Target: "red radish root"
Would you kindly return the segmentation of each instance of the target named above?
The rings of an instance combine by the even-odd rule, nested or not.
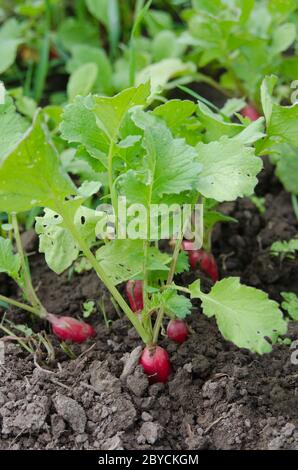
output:
[[[148,376],[150,383],[159,383],[157,382],[166,383],[168,380],[169,376],[171,372],[171,367],[169,358],[168,354],[166,350],[159,346],[150,347],[146,346],[144,350],[140,359],[140,363],[143,367],[144,371]]]
[[[84,322],[79,321],[72,317],[64,316],[59,317],[52,314],[48,314],[47,317],[52,326],[53,332],[59,339],[64,340],[69,340],[75,343],[81,343],[85,341],[89,338],[95,336],[95,332],[94,328],[90,325]]]
[[[260,119],[260,115],[253,105],[249,104],[245,106],[241,111],[242,116],[245,117],[249,118],[252,121],[256,121],[259,117]]]
[[[139,312],[139,311],[143,310],[143,282],[140,280],[129,280],[126,284],[126,294],[132,311],[135,312]]]
[[[167,336],[172,340],[180,344],[182,344],[187,339],[189,332],[188,328],[186,324],[183,320],[179,319],[174,319],[169,322],[167,329]]]
[[[206,251],[202,249],[198,250],[193,250],[193,243],[189,241],[184,241],[182,245],[184,250],[188,252],[189,262],[192,269],[195,269],[199,265],[202,270],[212,279],[214,283],[219,280],[219,276],[217,264],[213,254]]]

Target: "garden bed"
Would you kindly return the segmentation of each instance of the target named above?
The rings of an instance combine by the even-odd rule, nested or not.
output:
[[[170,353],[173,372],[168,384],[148,385],[148,380],[139,367],[133,367],[133,361],[126,377],[119,378],[132,350],[141,344],[134,330],[130,329],[126,319],[118,317],[109,297],[93,272],[68,277],[68,271],[59,277],[48,269],[42,256],[36,253],[30,257],[34,285],[38,287],[39,296],[49,311],[58,314],[78,315],[85,299],[98,299],[105,295],[107,315],[112,321],[108,330],[101,315],[92,314],[91,320],[97,332],[96,340],[72,347],[77,355],[77,359],[70,359],[60,350],[58,340],[50,336],[56,351],[56,362],[47,366],[37,363],[17,345],[7,342],[5,365],[0,367],[0,449],[247,449],[298,449],[298,401],[297,386],[298,366],[291,363],[289,346],[276,345],[271,354],[259,356],[237,348],[222,338],[214,321],[204,317],[198,308],[188,320],[192,333],[187,341],[180,346],[165,339],[161,343]],[[298,225],[291,207],[290,197],[275,179],[271,166],[267,162],[261,174],[257,194],[266,198],[266,211],[263,216],[248,198],[222,205],[224,212],[236,218],[239,224],[219,224],[214,234],[214,252],[218,260],[222,276],[240,276],[243,283],[266,290],[273,299],[280,300],[280,292],[284,290],[298,293],[298,261],[270,257],[268,249],[275,240],[288,239],[296,234]],[[10,311],[8,317],[19,323],[28,317],[18,311]],[[293,340],[298,336],[298,325],[291,322],[288,335]],[[199,273],[184,274],[185,285],[195,279]],[[1,285],[4,294],[15,294],[12,285]],[[34,322],[34,329],[43,328],[42,324]]]

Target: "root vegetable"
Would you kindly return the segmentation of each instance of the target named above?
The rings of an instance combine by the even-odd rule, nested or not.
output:
[[[170,339],[180,344],[181,344],[187,339],[189,332],[188,328],[186,324],[183,320],[179,319],[174,319],[169,322],[167,329],[167,334],[169,338]]]
[[[140,363],[143,367],[144,371],[148,376],[150,383],[155,383],[159,382],[163,383],[167,382],[171,371],[171,367],[169,357],[167,351],[163,348],[159,346],[151,347],[146,346],[144,350],[140,359]]]
[[[94,328],[90,325],[84,322],[79,321],[74,318],[66,316],[62,316],[60,317],[52,314],[48,314],[47,318],[52,326],[53,332],[59,339],[64,340],[69,340],[75,343],[81,343],[85,341],[89,338],[95,336],[95,332]]]
[[[139,311],[143,310],[143,282],[140,280],[129,280],[126,284],[126,294],[132,311],[135,312],[139,312]]]

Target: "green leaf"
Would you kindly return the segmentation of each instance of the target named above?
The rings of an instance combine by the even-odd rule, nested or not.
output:
[[[108,151],[108,140],[103,130],[99,129],[96,123],[96,119],[94,114],[90,108],[93,106],[93,99],[90,97],[85,98],[81,97],[77,97],[74,102],[65,107],[63,115],[63,119],[60,128],[61,134],[64,139],[71,143],[77,143],[82,144],[91,155],[93,157],[99,160],[107,167],[107,162],[106,155]]]
[[[60,274],[72,265],[73,262],[78,258],[80,251],[79,247],[68,230],[64,225],[62,217],[54,211],[46,208],[43,217],[36,217],[36,222],[35,229],[39,237],[39,249],[40,253],[44,253],[47,264],[55,273]],[[82,205],[76,212],[74,218],[74,225],[81,236],[89,246],[96,241],[96,225],[104,216],[102,212],[93,210]]]
[[[142,164],[143,169],[147,171],[147,180],[142,181],[144,193],[140,193],[141,190],[139,186],[140,182],[136,180],[136,186],[134,189],[138,191],[141,196],[146,195],[148,203],[160,201],[163,195],[168,194],[178,194],[185,191],[194,189],[200,169],[200,165],[196,161],[196,152],[194,148],[186,144],[184,139],[174,139],[171,133],[162,121],[151,115],[140,110],[137,110],[133,113],[132,117],[137,126],[144,130],[143,146],[146,152],[147,157]],[[131,180],[128,187],[126,186],[127,191],[132,193],[133,183]],[[151,201],[148,199],[151,194]]]
[[[275,75],[271,75],[264,78],[262,82],[261,89],[261,100],[265,118],[266,118],[266,124],[270,123],[272,112],[273,107],[273,103],[272,96],[273,90],[277,82],[277,78]]]
[[[177,294],[176,290],[171,289],[167,289],[162,293],[161,298],[161,302],[166,314],[167,314],[171,317],[176,317],[182,319],[191,314],[192,304],[190,300],[186,297],[182,295]]]
[[[257,120],[252,122],[238,134],[231,138],[235,141],[237,141],[245,145],[250,145],[255,143],[266,136],[267,135],[263,132],[264,130],[265,119],[262,117]]]
[[[82,185],[77,189],[78,193],[83,199],[87,199],[96,194],[99,190],[101,186],[101,183],[98,181],[84,181]]]
[[[205,136],[207,141],[208,142],[220,139],[221,137],[225,135],[229,137],[232,137],[238,134],[244,129],[244,125],[233,123],[228,120],[224,121],[224,117],[211,111],[206,105],[202,103],[198,103],[198,115],[199,119],[207,131]]]
[[[266,210],[266,199],[263,197],[259,197],[255,195],[252,195],[250,199],[251,201],[256,207],[260,213],[261,215],[265,214]]]
[[[96,305],[94,301],[87,301],[83,303],[83,317],[85,318],[89,318],[94,312],[96,308]]]
[[[109,0],[85,0],[88,9],[93,16],[106,26],[108,25],[108,6]]]
[[[185,272],[189,270],[189,259],[188,254],[184,251],[180,251],[177,261],[175,270],[175,274],[179,274],[183,272]]]
[[[203,293],[200,288],[200,282],[196,281],[189,287],[192,298],[200,298],[204,314],[209,317],[215,316],[218,326],[225,339],[231,341],[239,347],[248,349],[259,354],[267,353],[272,350],[272,345],[277,342],[279,335],[285,334],[287,330],[287,323],[284,319],[277,303],[269,299],[267,294],[260,290],[240,284],[239,278],[234,278],[230,277],[222,280],[216,283],[208,294]]]
[[[7,70],[14,62],[16,58],[16,55],[18,46],[21,42],[20,40],[14,39],[1,39],[1,36],[0,39],[0,74],[1,74]]]
[[[165,59],[181,57],[186,48],[186,46],[179,41],[179,39],[173,31],[166,30],[162,30],[153,38],[152,45],[152,50],[153,58],[154,62],[159,62]]]
[[[105,178],[105,169],[99,161],[92,157],[90,155],[86,150],[81,147],[77,152],[75,148],[69,148],[61,153],[61,162],[63,167],[67,173],[74,175],[78,175],[81,182],[88,181],[98,181],[104,184]]]
[[[20,258],[18,254],[14,254],[12,245],[11,240],[0,237],[0,273],[5,273],[14,279],[18,278],[21,265]]]
[[[272,46],[271,46],[273,53],[277,54],[284,51],[288,49],[295,40],[296,38],[296,26],[292,23],[285,23],[280,25],[273,31]]]
[[[23,42],[20,37],[21,33],[21,29],[20,26],[14,18],[10,18],[0,29],[0,75],[4,72],[15,62],[17,51],[18,46]]]
[[[74,218],[74,223],[78,232],[79,232],[81,236],[86,242],[89,246],[96,241],[96,237],[100,235],[97,230],[98,224],[103,222],[107,220],[106,214],[103,212],[98,210],[94,210],[84,206],[81,206],[77,211]]]
[[[176,58],[168,58],[160,61],[156,63],[150,65],[145,68],[138,73],[136,79],[136,83],[139,84],[147,81],[151,81],[151,96],[160,93],[166,86],[171,79],[190,75],[190,80],[191,82],[191,77],[195,74],[196,70],[195,66],[192,62],[184,63],[180,59]]]
[[[133,120],[138,126],[144,130],[144,135],[142,145],[145,150],[146,154],[138,163],[136,169],[131,169],[119,177],[117,186],[121,195],[125,196],[130,204],[139,203],[148,208],[152,204],[178,204],[183,202],[187,199],[184,193],[194,189],[197,182],[200,166],[196,161],[196,152],[194,148],[186,144],[184,139],[174,139],[171,133],[162,121],[150,114],[137,109],[132,115]]]
[[[33,124],[11,152],[6,154],[0,161],[0,178],[1,182],[0,191],[0,210],[7,212],[20,212],[29,210],[33,207],[48,207],[56,210],[58,205],[64,203],[66,198],[76,194],[76,189],[68,176],[64,174],[61,168],[58,156],[53,146],[48,142],[48,138],[43,127],[41,114],[39,113],[36,117]]]
[[[280,71],[281,75],[290,81],[292,81],[293,77],[297,77],[298,75],[298,58],[295,54],[295,56],[284,57],[283,62],[282,62]]]
[[[235,98],[231,98],[226,101],[225,105],[221,108],[221,112],[225,115],[229,117],[231,117],[236,113],[241,111],[246,105],[246,101],[243,99]]]
[[[205,229],[210,230],[211,230],[216,223],[221,222],[234,223],[238,223],[237,219],[234,218],[221,213],[216,211],[208,210],[204,209],[204,225]]]
[[[291,145],[298,147],[298,135],[297,131],[298,125],[298,105],[286,106],[282,106],[274,104],[273,105],[272,113],[271,117],[270,122],[267,128],[267,135],[270,137],[277,137],[280,142],[285,142]]]
[[[156,116],[161,117],[165,122],[168,128],[170,129],[179,127],[182,124],[195,112],[196,108],[196,104],[191,101],[185,100],[184,101],[176,99],[173,99],[155,108],[152,114]]]
[[[266,119],[268,142],[284,143],[298,147],[298,135],[297,131],[298,121],[298,105],[294,104],[290,106],[282,106],[274,102],[272,95],[277,78],[275,76],[271,76],[265,78],[262,84],[261,91],[262,105]]]
[[[110,94],[113,92],[112,79],[112,70],[110,62],[104,49],[97,47],[92,47],[88,45],[78,45],[72,48],[72,58],[68,61],[67,66],[67,72],[73,73],[84,64],[88,63],[92,63],[96,65],[98,71],[94,87],[95,93],[103,93]]]
[[[36,223],[35,228],[36,232],[39,236],[39,252],[45,254],[45,259],[48,265],[55,273],[60,274],[68,268],[77,259],[80,249],[74,241],[72,236],[67,229],[61,226],[63,219],[55,212],[49,209],[45,209],[45,213],[43,217],[36,217]]]
[[[15,107],[11,98],[6,95],[6,100],[4,104],[0,104],[0,164],[6,154],[10,152],[21,138],[24,133],[28,127],[27,121],[16,112]]]
[[[274,150],[278,156],[278,159],[276,165],[276,174],[279,179],[282,183],[287,191],[293,194],[298,195],[298,149],[286,144],[282,144],[279,146],[274,147]],[[275,153],[272,155],[275,156]]]
[[[240,3],[241,11],[240,23],[245,23],[249,18],[253,10],[255,2],[254,0],[241,0],[237,3]]]
[[[281,294],[284,299],[284,300],[281,305],[283,309],[287,311],[289,315],[293,320],[298,321],[298,297],[295,293],[291,292],[281,292]]]
[[[150,83],[148,82],[135,87],[129,88],[112,97],[95,97],[94,100],[95,103],[93,109],[97,119],[97,124],[106,134],[109,140],[114,140],[118,135],[119,131],[128,112],[132,107],[140,105],[145,105],[150,92]]]
[[[101,266],[115,285],[138,276],[142,276],[144,265],[144,249],[142,240],[114,240],[97,250],[96,256]],[[161,253],[156,247],[149,247],[148,263],[147,268],[149,270],[168,270],[168,265],[171,260],[170,256],[164,253]]]
[[[74,100],[77,95],[85,96],[90,93],[95,83],[97,78],[98,70],[97,65],[91,62],[82,65],[77,69],[73,73],[70,77],[67,87],[67,91],[68,97],[70,101]]]
[[[164,30],[171,30],[174,28],[172,15],[168,11],[160,10],[155,9],[151,6],[146,13],[144,17],[144,21],[146,24],[150,37],[154,37],[160,32]],[[174,0],[174,1],[177,6],[179,0]],[[172,4],[174,5],[173,1]]]
[[[286,19],[290,13],[291,13],[297,8],[297,4],[296,0],[269,0],[268,7],[269,7],[269,11],[274,17],[278,22],[280,22]]]
[[[298,238],[294,238],[288,241],[278,241],[274,242],[271,246],[271,253],[276,256],[279,255],[286,256],[292,258],[294,258],[295,255],[298,250]]]
[[[204,167],[199,175],[197,188],[200,193],[206,197],[214,199],[220,202],[234,200],[238,197],[248,196],[252,194],[257,183],[256,175],[262,170],[262,160],[254,155],[254,149],[246,147],[235,140],[224,137],[221,140],[207,144],[199,143],[196,147],[198,151],[198,161]]]
[[[95,25],[91,22],[86,20],[82,21],[77,20],[73,17],[69,17],[61,22],[58,32],[58,39],[63,43],[64,47],[71,51],[73,47],[83,44],[87,44],[90,46],[99,47],[99,42],[98,25]]]

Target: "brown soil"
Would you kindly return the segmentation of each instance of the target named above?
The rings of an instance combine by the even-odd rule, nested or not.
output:
[[[68,277],[68,272],[59,277],[49,271],[40,255],[33,255],[31,259],[34,284],[39,286],[39,294],[49,311],[59,314],[80,315],[82,304],[85,300],[105,297],[106,312],[112,322],[108,330],[99,311],[90,318],[97,330],[97,339],[81,346],[72,347],[78,358],[70,359],[62,352],[56,339],[49,335],[55,347],[56,359],[54,363],[37,367],[32,358],[17,345],[10,343],[6,344],[6,362],[0,369],[0,449],[207,449],[298,449],[298,391],[297,384],[298,368],[290,362],[291,351],[287,345],[277,345],[271,355],[257,356],[245,350],[239,350],[221,337],[215,323],[202,315],[199,308],[195,308],[189,322],[192,332],[188,340],[180,347],[163,338],[162,343],[169,352],[174,370],[168,385],[157,384],[149,386],[147,379],[136,364],[137,350],[130,354],[141,343],[125,319],[119,318],[105,291],[92,272]],[[289,238],[297,233],[298,226],[291,207],[290,198],[275,179],[272,168],[266,163],[257,192],[266,198],[266,213],[262,216],[248,198],[224,205],[224,211],[238,219],[239,223],[219,225],[214,234],[214,251],[219,263],[222,276],[240,276],[244,283],[266,290],[275,300],[280,300],[280,292],[284,290],[298,292],[298,260],[280,260],[269,255],[268,248],[274,240]],[[20,323],[29,320],[23,313],[12,311],[7,316]],[[298,325],[291,322],[288,336],[293,340],[297,339]],[[12,284],[2,285],[1,291],[15,295]],[[201,273],[197,272],[184,275],[185,283],[192,280]],[[127,376],[121,378],[124,362],[129,366]],[[34,322],[31,326],[37,331],[47,326]]]

